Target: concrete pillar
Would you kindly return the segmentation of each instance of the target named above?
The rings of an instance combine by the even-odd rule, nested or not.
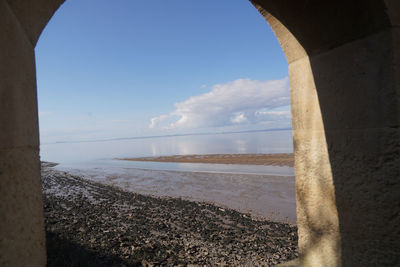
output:
[[[295,159],[297,219],[299,239],[299,248],[302,257],[301,261],[304,266],[340,266],[341,256],[341,243],[338,213],[332,172],[325,133],[318,96],[309,58],[307,56],[292,62],[289,66],[291,92],[293,135]]]
[[[398,27],[390,24],[390,17],[398,18],[396,10],[385,10],[381,1],[368,1],[353,3],[342,1],[313,3],[309,1],[292,2],[288,1],[256,0],[255,4],[274,30],[288,59],[291,96],[295,161],[298,232],[302,266],[395,266],[400,264],[400,238],[400,134],[399,129],[400,115],[399,62],[400,40]],[[387,1],[393,7],[399,2]]]
[[[313,84],[306,85],[301,82],[301,60],[291,63],[290,68],[295,119],[293,123],[296,153],[296,171],[301,175],[297,182],[298,217],[302,225],[299,229],[300,237],[309,236],[300,243],[305,251],[305,263],[323,262],[328,254],[320,253],[316,247],[314,254],[315,240],[323,235],[333,236],[332,231],[336,226],[339,248],[337,257],[341,259],[334,266],[394,266],[400,264],[400,238],[400,134],[399,45],[399,29],[389,27],[312,56],[308,58],[313,78]],[[318,123],[310,122],[313,108],[317,108],[317,99],[322,119]],[[330,207],[332,222],[328,228],[320,224],[330,216],[320,212]],[[323,188],[331,188],[322,192],[315,200],[315,181]],[[323,159],[324,164],[320,164],[314,154],[318,150],[326,151],[318,158]],[[338,225],[334,224],[333,203],[336,203]],[[313,151],[307,151],[307,142],[314,145]],[[325,140],[320,146],[316,144],[324,134]],[[316,103],[312,109],[308,106],[307,100]],[[309,125],[302,124],[306,119],[310,121]],[[314,86],[315,90],[304,90],[305,86],[310,89]],[[314,176],[308,175],[315,170]],[[295,102],[300,96],[301,102]]]
[[[19,22],[13,11],[5,0],[0,0],[0,117],[0,236],[0,266],[45,266],[46,262],[41,189],[40,175],[37,107],[34,46]]]

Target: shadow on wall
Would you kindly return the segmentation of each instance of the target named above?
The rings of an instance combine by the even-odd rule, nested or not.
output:
[[[400,6],[399,1],[354,0],[322,1],[312,0],[294,1],[253,0],[277,34],[289,62],[294,140],[296,159],[296,183],[300,248],[304,256],[314,250],[316,258],[310,262],[334,262],[336,257],[336,265],[351,266],[392,266],[400,264],[400,238],[400,162],[399,99],[397,60],[400,49],[400,32],[392,25],[398,25]]]
[[[335,191],[335,197],[338,213],[341,244],[341,256],[343,265],[369,265],[394,266],[400,263],[399,242],[400,210],[400,143],[398,123],[399,98],[396,94],[395,70],[393,63],[398,48],[394,47],[393,32],[382,1],[366,1],[363,13],[359,12],[360,4],[347,15],[352,20],[346,25],[352,25],[351,30],[359,34],[359,39],[336,47],[327,52],[311,57],[310,62],[320,106]],[[336,10],[331,6],[328,10]],[[343,14],[338,10],[336,14]],[[349,32],[346,36],[352,36]]]
[[[396,88],[393,65],[394,51],[391,28],[374,33],[370,36],[333,49],[329,52],[311,58],[310,63],[313,72],[319,100],[332,172],[337,210],[338,210],[343,264],[354,266],[361,263],[368,265],[393,266],[400,264],[399,241],[400,227],[400,138],[398,124],[398,95],[396,98]]]

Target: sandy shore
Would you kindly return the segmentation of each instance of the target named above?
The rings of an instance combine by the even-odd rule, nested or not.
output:
[[[48,255],[48,266],[183,266],[187,265],[204,266],[226,265],[231,266],[268,266],[287,261],[297,257],[297,230],[295,226],[263,220],[254,220],[247,214],[205,203],[189,201],[176,198],[159,198],[128,192],[109,186],[90,181],[47,167],[42,167],[43,194]]]
[[[288,166],[293,167],[294,165],[294,158],[293,154],[208,154],[204,155],[176,155],[170,156],[150,157],[128,158],[123,158],[119,160],[140,161],[169,162],[194,163],[203,163],[226,164],[235,164],[258,165]]]

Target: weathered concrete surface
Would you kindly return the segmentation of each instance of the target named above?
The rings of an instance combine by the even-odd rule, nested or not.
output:
[[[292,111],[296,116],[292,118],[295,157],[296,189],[297,221],[299,228],[299,245],[303,266],[341,266],[341,242],[338,213],[332,172],[323,122],[317,91],[313,77],[309,58],[305,57],[290,64],[289,68],[291,89]]]
[[[1,213],[0,222],[0,266],[44,266],[46,262],[42,203],[40,178],[36,175],[40,171],[38,163],[39,161],[37,150],[29,148],[17,148],[19,149],[1,150],[0,159],[0,209]]]
[[[391,22],[387,12],[391,8],[390,14],[397,14],[398,4],[395,3],[396,0],[354,0],[350,1],[344,0],[328,0],[324,1],[320,0],[250,0],[260,11],[269,22],[267,15],[274,17],[289,31],[309,55],[319,54],[320,53],[364,37],[391,26]],[[281,43],[281,31],[274,29],[274,24],[271,25]],[[297,58],[288,58],[289,63]],[[285,54],[291,51],[285,50]]]
[[[42,31],[47,24],[50,19],[58,8],[65,0],[6,0],[19,22],[26,34],[31,43],[35,46],[37,42]]]
[[[398,1],[302,1],[276,1],[260,0],[254,2],[276,33],[289,62],[296,177],[297,216],[302,266],[392,266],[400,264],[400,176],[400,139],[399,124],[400,118],[399,31],[397,27],[400,11]]]
[[[39,142],[37,130],[38,128],[37,109],[36,90],[36,77],[33,46],[29,41],[13,13],[5,1],[0,1],[1,8],[0,25],[1,46],[0,53],[0,101],[1,105],[0,120],[1,129],[0,136],[0,148],[27,147],[38,147]]]
[[[400,241],[399,237],[400,225],[400,154],[399,107],[399,83],[395,78],[396,68],[393,64],[396,51],[393,41],[393,35],[397,30],[389,28],[333,49],[310,59],[320,104],[333,180],[334,190],[339,219],[339,231],[341,243],[341,263],[345,266],[394,266],[400,263]]]
[[[399,242],[400,230],[400,57],[400,5],[398,0],[296,0],[253,0],[254,5],[259,9],[276,33],[288,60],[291,91],[296,174],[299,239],[302,266],[391,266],[400,264]],[[39,186],[38,132],[34,54],[34,46],[42,30],[63,0],[0,0],[0,127],[0,204],[0,266],[45,266],[43,239],[42,208]]]
[[[38,139],[38,128],[35,67],[33,46],[12,10],[5,0],[0,0],[0,116],[0,243],[0,266],[44,266],[46,261],[45,254],[44,233],[41,188],[39,172]]]

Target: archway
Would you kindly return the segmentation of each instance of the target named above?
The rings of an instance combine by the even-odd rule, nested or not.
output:
[[[302,265],[312,266],[369,265],[393,265],[400,262],[400,256],[396,250],[400,246],[398,236],[400,222],[399,209],[400,174],[399,63],[400,34],[398,28],[400,21],[400,5],[396,0],[366,1],[299,1],[253,0],[253,4],[259,9],[274,30],[285,52],[289,63],[297,184],[297,211]],[[0,168],[1,222],[0,261],[2,265],[45,265],[45,261],[38,153],[38,133],[34,47],[41,32],[54,12],[63,1],[42,0],[33,2],[3,0],[0,4],[0,34],[5,41],[1,44],[0,85],[1,164]]]

